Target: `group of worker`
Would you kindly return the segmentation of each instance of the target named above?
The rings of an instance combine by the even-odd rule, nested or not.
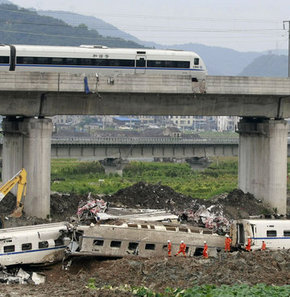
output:
[[[173,256],[175,256],[179,255],[181,252],[186,258],[186,245],[183,240],[181,240],[178,252]],[[227,236],[226,234],[225,241],[225,252],[230,252],[231,250],[231,243],[232,241],[228,234]],[[208,246],[206,241],[204,241],[203,252],[203,258],[206,259],[208,258]],[[167,244],[168,252],[168,257],[171,257],[172,247],[171,241],[169,239]],[[251,239],[252,238],[248,237],[247,246],[246,244],[245,250],[249,252],[251,251]],[[262,241],[261,251],[266,250],[266,245],[265,241]]]

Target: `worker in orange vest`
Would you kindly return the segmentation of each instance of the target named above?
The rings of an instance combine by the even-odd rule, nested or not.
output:
[[[251,249],[251,239],[248,235],[248,242],[245,248],[247,252],[248,250],[250,253]]]
[[[204,242],[203,257],[205,259],[209,258],[208,257],[208,246],[205,240]]]
[[[185,252],[186,250],[186,245],[183,240],[182,240],[180,244],[179,251],[174,255],[176,256],[182,252],[185,258],[186,256]]]
[[[263,250],[261,251],[266,250],[266,245],[265,241],[262,241],[262,245],[261,250]]]
[[[232,241],[228,234],[226,234],[225,243],[225,252],[230,252],[231,248],[231,241]]]
[[[171,257],[171,253],[172,247],[170,240],[167,241],[168,256],[169,257]]]

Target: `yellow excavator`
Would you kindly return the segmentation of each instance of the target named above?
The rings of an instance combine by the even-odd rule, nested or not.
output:
[[[23,168],[13,177],[3,185],[0,186],[0,202],[11,190],[18,183],[16,208],[10,216],[11,217],[13,217],[18,218],[22,216],[23,206],[22,202],[21,204],[22,197],[25,197],[26,193],[27,177],[27,173],[25,169]]]

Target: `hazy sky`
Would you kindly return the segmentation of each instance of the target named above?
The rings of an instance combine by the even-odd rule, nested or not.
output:
[[[168,45],[186,43],[190,42],[231,48],[242,51],[257,51],[275,49],[288,49],[288,31],[283,29],[283,20],[290,20],[290,0],[164,0],[44,0],[10,0],[15,4],[27,8],[33,8],[45,10],[58,10],[69,11],[97,17],[142,40],[153,41]]]

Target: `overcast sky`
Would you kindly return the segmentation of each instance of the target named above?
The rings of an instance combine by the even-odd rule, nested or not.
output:
[[[153,41],[163,44],[169,45],[187,43],[198,43],[207,45],[227,47],[242,51],[258,51],[274,49],[288,49],[288,31],[283,29],[283,20],[290,20],[290,0],[163,0],[39,0],[10,0],[21,7],[45,10],[63,10],[97,17],[142,40]]]

